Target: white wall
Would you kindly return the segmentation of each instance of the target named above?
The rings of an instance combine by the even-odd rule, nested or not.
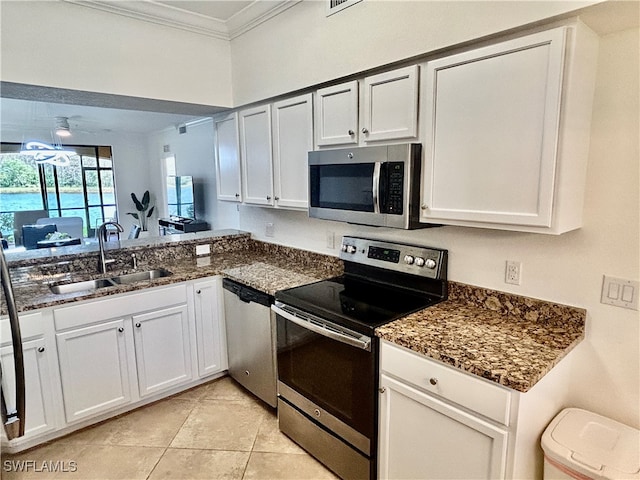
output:
[[[152,190],[153,179],[150,173],[149,156],[147,145],[147,136],[140,134],[114,133],[87,134],[79,131],[74,131],[72,139],[66,142],[71,145],[88,145],[111,146],[114,165],[117,210],[119,217],[119,222],[123,227],[127,236],[132,225],[138,222],[126,212],[137,212],[129,194],[135,192],[139,199],[146,189]],[[7,131],[3,131],[0,140],[4,142],[11,142],[22,143],[24,139],[22,134]],[[34,139],[39,138],[48,141],[51,137],[51,130],[30,130],[27,134]],[[151,197],[154,203],[156,198]]]
[[[307,218],[306,212],[291,212],[244,206],[240,208],[240,229],[252,232],[256,238],[334,255],[338,252],[325,247],[327,232],[335,232],[337,245],[341,235],[351,234],[392,239],[449,249],[449,276],[452,280],[581,307],[588,310],[586,339],[567,360],[572,362],[572,381],[564,404],[586,408],[634,426],[640,427],[640,324],[638,312],[599,304],[603,274],[638,280],[640,259],[639,130],[639,30],[633,29],[606,36],[601,39],[588,172],[584,225],[582,229],[557,236],[456,227],[446,227],[408,232],[388,229],[358,226]],[[522,261],[522,285],[516,286],[504,284],[505,260]],[[265,225],[268,221],[275,225],[274,238],[265,238]]]
[[[303,1],[267,22],[232,40],[233,97],[236,106],[293,91],[436,50],[572,11],[598,1],[571,1],[375,1],[367,0],[354,5],[337,14],[325,17],[325,1]]]
[[[0,1],[1,41],[1,77],[3,81],[77,90],[227,107],[231,105],[231,71],[229,42],[168,27],[137,20],[59,1],[30,1]]]
[[[238,228],[238,213],[235,205],[217,201],[217,191],[215,177],[215,164],[213,142],[213,123],[210,119],[187,126],[187,132],[181,135],[176,128],[170,128],[149,136],[150,163],[154,174],[153,182],[157,198],[162,198],[164,183],[159,165],[167,155],[175,155],[177,175],[192,175],[196,185],[196,217],[209,223],[213,229],[224,228]],[[164,153],[164,145],[169,145],[170,153]],[[165,217],[167,212],[163,204],[161,211]]]

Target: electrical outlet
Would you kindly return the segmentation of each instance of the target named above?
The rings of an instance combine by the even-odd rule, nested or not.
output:
[[[196,256],[206,255],[210,255],[210,245],[208,244],[204,244],[202,245],[196,245]]]
[[[617,306],[634,310],[638,310],[639,282],[630,280],[613,277],[605,275],[603,280],[603,284],[601,294],[601,303]]]
[[[517,285],[520,285],[521,281],[521,274],[522,266],[521,262],[515,261],[506,261],[505,278],[505,283]]]
[[[274,237],[274,224],[270,222],[267,222],[265,228],[265,236],[268,237]]]
[[[326,247],[329,249],[335,249],[335,232],[331,231],[327,231],[326,236]]]

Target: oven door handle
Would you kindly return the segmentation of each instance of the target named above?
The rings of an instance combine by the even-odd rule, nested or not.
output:
[[[313,332],[332,339],[367,351],[371,351],[371,339],[366,336],[360,336],[358,337],[345,334],[334,330],[330,330],[323,326],[312,322],[310,318],[302,315],[298,316],[286,311],[275,305],[271,305],[271,309],[277,314],[298,325]]]

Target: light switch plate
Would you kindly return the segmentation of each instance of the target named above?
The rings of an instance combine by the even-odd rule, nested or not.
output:
[[[601,303],[617,306],[634,310],[638,310],[639,282],[631,280],[618,278],[604,275],[601,296]]]

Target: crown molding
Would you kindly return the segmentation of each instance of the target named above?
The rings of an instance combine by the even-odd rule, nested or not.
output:
[[[179,29],[228,41],[252,29],[296,4],[302,0],[255,1],[225,22],[211,17],[168,5],[154,2],[153,0],[141,1],[103,0],[63,0],[64,2],[142,21]]]
[[[274,17],[278,15],[302,1],[303,0],[281,0],[279,1],[255,1],[250,5],[228,19],[227,24],[229,35],[229,39],[233,39],[241,35]]]

